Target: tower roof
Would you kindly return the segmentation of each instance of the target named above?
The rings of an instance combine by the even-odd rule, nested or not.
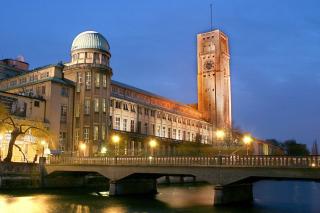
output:
[[[76,36],[72,43],[71,50],[72,51],[78,50],[81,49],[98,49],[104,51],[109,52],[110,48],[110,47],[107,40],[106,39],[103,35],[95,31],[84,31]]]

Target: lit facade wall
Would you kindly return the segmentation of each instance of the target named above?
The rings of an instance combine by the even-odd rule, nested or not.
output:
[[[73,119],[73,151],[77,151],[80,144],[85,143],[88,148],[85,151],[85,155],[91,155],[98,152],[102,146],[105,146],[109,138],[109,121],[110,95],[110,84],[112,72],[111,68],[109,66],[109,60],[111,56],[109,52],[96,49],[82,49],[71,52],[72,61],[66,65],[63,71],[65,78],[75,83],[74,101],[73,110],[74,114]]]
[[[39,122],[43,123],[45,121],[45,117],[46,101],[43,99],[28,97],[20,95],[4,92],[0,92],[0,102],[5,106],[12,117],[16,121],[31,121],[36,123]],[[13,154],[13,161],[20,162],[28,161],[32,162],[36,154],[39,155],[39,139],[32,135],[32,129],[27,134],[17,137],[16,143],[21,149],[21,151],[16,147],[14,145]],[[0,134],[0,159],[2,159],[6,156],[8,149],[8,144],[11,138],[10,133],[3,130]],[[20,152],[22,151],[24,155]]]
[[[120,83],[112,82],[111,89],[111,96],[110,119],[112,122],[112,129],[148,135],[153,135],[159,137],[168,138],[176,140],[195,142],[198,138],[200,143],[211,144],[211,142],[213,128],[211,124],[201,119],[201,114],[195,109],[189,106],[178,103],[152,94],[148,92],[144,93],[140,90],[126,87]]]
[[[1,80],[0,83],[0,89],[12,93],[28,97],[40,98],[46,100],[46,104],[44,114],[44,122],[48,124],[51,132],[54,137],[50,146],[51,150],[67,151],[72,149],[72,137],[73,127],[72,123],[73,113],[73,103],[74,87],[72,83],[62,78],[62,66],[51,65],[53,66],[48,66],[32,71],[30,71],[23,75]]]
[[[203,118],[211,123],[216,128],[220,129],[231,128],[232,123],[231,94],[230,69],[230,59],[228,42],[228,38],[225,34],[218,30],[204,33],[197,35],[197,50],[198,72],[197,79],[198,77],[198,109],[203,114]]]

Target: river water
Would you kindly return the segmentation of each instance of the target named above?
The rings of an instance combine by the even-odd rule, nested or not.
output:
[[[185,213],[189,212],[200,213],[215,212],[220,213],[245,212],[252,212],[267,213],[272,212],[287,213],[293,213],[297,212],[306,213],[320,213],[320,182],[280,181],[262,181],[254,184],[254,202],[252,206],[217,207],[213,207],[213,186],[204,184],[164,185],[158,187],[159,193],[154,197],[109,197],[107,192],[93,192],[81,190],[68,190],[32,191],[20,191],[0,192],[0,213],[6,213],[84,213],[93,212],[116,213],[138,212],[145,213],[170,212],[178,212]]]

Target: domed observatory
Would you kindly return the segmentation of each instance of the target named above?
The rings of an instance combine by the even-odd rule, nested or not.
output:
[[[75,64],[88,63],[105,65],[109,66],[110,53],[110,49],[109,45],[107,41],[100,33],[93,31],[85,31],[76,36],[76,37],[73,41],[71,49],[72,62],[70,63]]]
[[[109,123],[110,83],[112,74],[112,70],[109,65],[109,61],[111,56],[110,51],[110,46],[104,36],[97,32],[93,31],[85,31],[76,36],[72,43],[71,50],[71,62],[67,64],[64,70],[64,77],[74,82],[75,84],[75,89],[73,109],[74,118],[73,145],[74,143],[73,151],[80,156],[90,156],[99,152],[106,145],[109,134]]]

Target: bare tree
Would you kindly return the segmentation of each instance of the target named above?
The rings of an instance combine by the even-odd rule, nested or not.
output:
[[[30,121],[26,120],[17,119],[13,116],[9,114],[4,106],[0,104],[0,129],[4,129],[9,132],[11,136],[10,139],[8,146],[8,150],[7,155],[4,160],[6,162],[10,162],[12,161],[13,151],[13,146],[17,147],[19,151],[23,154],[24,159],[26,160],[25,154],[22,151],[21,147],[20,147],[16,144],[15,143],[18,137],[21,136],[25,135],[32,131],[32,135],[38,137],[45,138],[49,137],[49,133],[46,129],[43,123]]]

